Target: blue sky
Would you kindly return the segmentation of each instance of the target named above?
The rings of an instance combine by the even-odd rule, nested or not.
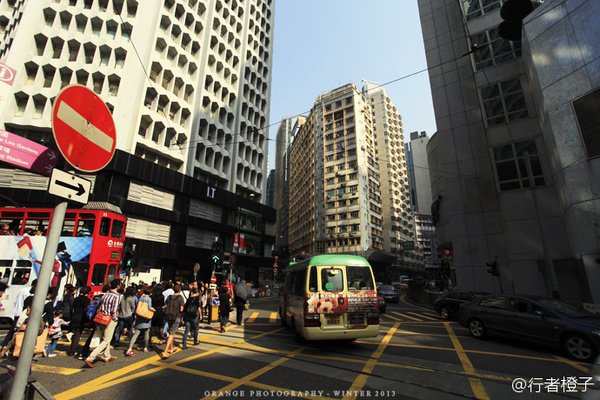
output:
[[[436,130],[428,75],[426,71],[426,63],[417,4],[417,0],[276,0],[270,119],[269,169],[275,166],[275,137],[279,120],[300,114],[307,115],[319,93],[332,90],[348,83],[354,83],[360,89],[364,84],[361,79],[379,83],[396,81],[383,86],[402,116],[405,141],[411,131],[426,131],[431,136]]]

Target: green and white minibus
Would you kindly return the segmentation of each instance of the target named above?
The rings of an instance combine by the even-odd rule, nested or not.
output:
[[[365,258],[357,256],[332,254],[314,256],[292,264],[284,270],[284,282],[279,295],[279,313],[282,324],[290,326],[297,340],[326,340],[353,339],[379,336],[379,318],[377,294],[371,266]]]

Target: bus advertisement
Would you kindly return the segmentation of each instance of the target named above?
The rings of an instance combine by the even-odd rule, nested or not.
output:
[[[123,252],[126,226],[126,219],[115,206],[109,210],[101,209],[81,209],[77,210],[67,209],[54,262],[50,285],[55,291],[54,298],[61,299],[66,283],[77,287],[88,286],[92,288],[91,296],[101,291],[103,285],[120,276],[120,264]],[[0,281],[8,285],[0,304],[0,319],[12,319],[14,314],[13,306],[17,293],[22,289],[31,285],[32,281],[38,277],[47,240],[46,234],[52,217],[53,209],[0,208]]]

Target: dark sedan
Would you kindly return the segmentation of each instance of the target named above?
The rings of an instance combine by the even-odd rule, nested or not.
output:
[[[599,317],[580,308],[559,300],[532,296],[506,295],[489,295],[470,303],[461,305],[459,312],[459,323],[468,328],[471,335],[477,338],[485,338],[489,333],[548,345],[564,349],[568,355],[579,361],[591,362],[600,348],[600,321]]]
[[[393,302],[398,303],[399,301],[399,295],[394,286],[388,285],[381,285],[378,291],[378,294],[386,300],[386,302]]]
[[[433,305],[435,311],[439,314],[442,319],[447,320],[457,315],[459,310],[459,305],[467,303],[490,293],[485,293],[469,291],[454,291],[443,295],[436,299]]]

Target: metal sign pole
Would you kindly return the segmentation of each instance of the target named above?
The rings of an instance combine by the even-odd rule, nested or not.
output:
[[[51,222],[35,292],[22,346],[9,400],[19,400],[23,399],[27,383],[33,355],[36,343],[44,306],[59,242],[67,206],[67,202],[62,202],[55,207]]]

